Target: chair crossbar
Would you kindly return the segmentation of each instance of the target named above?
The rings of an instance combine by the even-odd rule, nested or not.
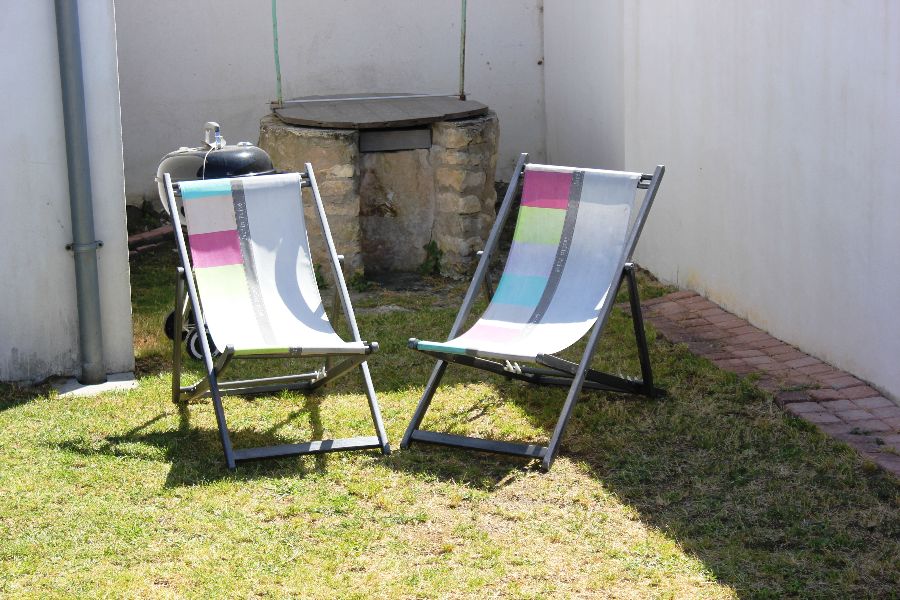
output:
[[[323,367],[315,371],[281,376],[239,380],[218,381],[218,386],[222,396],[231,395],[244,395],[248,396],[272,393],[282,391],[313,390],[332,382],[349,372],[364,361],[363,357],[353,356],[329,368]],[[210,397],[208,380],[204,378],[192,385],[181,387],[179,401],[186,402],[196,399]],[[216,373],[220,377],[231,360],[226,360],[221,368],[217,367]],[[228,349],[220,358],[233,355]],[[236,357],[241,360],[246,357]]]
[[[664,390],[654,387],[639,379],[619,376],[591,369],[587,369],[585,377],[585,383],[596,383],[605,385],[613,391],[620,391],[633,394],[642,394],[651,396],[664,395]],[[538,363],[569,374],[573,377],[577,372],[579,364],[551,355],[539,355],[536,359]]]
[[[294,444],[284,444],[266,447],[238,448],[234,450],[235,461],[247,461],[278,457],[282,457],[324,453],[349,450],[378,449],[383,446],[376,435],[360,437],[320,440]]]
[[[547,453],[547,447],[531,444],[507,442],[422,430],[414,430],[411,434],[411,439],[423,443],[448,446],[529,458],[536,459],[542,459]]]
[[[301,188],[308,187],[312,187],[307,173],[299,173],[301,178],[300,186]],[[182,197],[182,194],[180,184],[172,182],[173,195],[178,198]]]
[[[574,365],[577,370],[577,364],[552,356],[566,365],[565,369],[542,369],[525,366],[520,367],[521,373],[510,371],[501,363],[477,357],[444,353],[428,350],[419,351],[444,362],[463,365],[535,385],[561,386],[566,387],[572,385],[575,369],[569,369],[568,365]],[[654,395],[664,395],[665,391],[659,388],[653,388],[653,394],[647,394],[646,384],[638,379],[631,379],[595,370],[589,369],[582,387],[593,390],[616,392],[631,394]],[[540,355],[545,358],[550,355]]]

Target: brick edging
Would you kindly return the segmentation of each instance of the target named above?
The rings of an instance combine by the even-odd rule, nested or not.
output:
[[[900,406],[863,381],[776,338],[692,291],[680,291],[643,302],[644,316],[664,338],[674,343],[684,343],[693,353],[708,359],[721,368],[742,375],[759,373],[756,385],[773,394],[777,403],[790,413],[815,425],[825,433],[850,445],[884,469],[900,477]]]

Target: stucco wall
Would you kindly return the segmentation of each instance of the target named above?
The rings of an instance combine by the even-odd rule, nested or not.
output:
[[[551,162],[568,165],[620,169],[624,166],[625,125],[624,121],[623,0],[554,0],[545,4],[544,30],[546,119],[547,125],[547,154]]]
[[[700,291],[764,329],[878,385],[896,398],[900,397],[900,321],[895,317],[900,293],[900,204],[897,191],[900,187],[900,3],[820,1],[815,3],[755,2],[656,2],[627,3],[625,18],[626,165],[640,166],[665,161],[669,167],[658,207],[647,228],[637,259],[663,278]]]
[[[900,397],[900,321],[894,316],[900,295],[900,236],[896,233],[900,217],[900,110],[900,3],[826,1],[797,3],[763,0],[752,2],[698,0],[625,2],[621,19],[622,47],[614,35],[590,35],[571,15],[608,10],[614,20],[614,4],[570,0],[546,9],[548,141],[551,157],[581,163],[615,164],[619,133],[597,139],[597,126],[579,128],[568,119],[571,112],[582,115],[595,105],[601,115],[622,101],[624,151],[621,162],[629,170],[647,170],[659,162],[668,165],[666,177],[638,249],[637,261],[664,279],[698,291],[773,334],[870,381],[894,397]],[[596,83],[606,68],[603,57],[623,56],[622,92],[612,81],[605,91]],[[570,71],[580,64],[584,77]]]
[[[182,145],[195,145],[201,141],[204,121],[219,121],[229,142],[258,140],[258,124],[275,95],[271,13],[269,0],[212,0],[139,2],[118,0],[119,48],[127,191],[130,202],[137,202],[142,195],[156,196],[153,177],[161,155]],[[458,83],[459,2],[396,0],[374,3],[357,0],[341,0],[330,2],[279,2],[280,50],[285,98],[313,94],[384,92],[455,93]],[[544,116],[541,56],[541,0],[493,0],[489,2],[469,2],[466,85],[470,97],[488,103],[498,114],[502,128],[498,177],[507,177],[519,152],[527,150],[538,156],[544,156]]]
[[[3,209],[0,230],[5,255],[0,266],[0,372],[0,380],[34,380],[57,374],[75,374],[79,371],[78,328],[74,288],[74,263],[65,245],[72,241],[54,6],[51,0],[7,3],[0,24],[0,110],[0,134],[7,149],[0,164],[0,193]],[[130,290],[125,230],[124,189],[113,2],[109,1],[81,2],[81,26],[96,235],[105,245],[99,252],[104,353],[108,372],[129,371],[133,366]]]

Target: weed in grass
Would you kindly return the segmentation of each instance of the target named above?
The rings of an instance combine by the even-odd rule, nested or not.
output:
[[[347,284],[349,289],[355,292],[364,292],[369,289],[370,285],[371,285],[363,273],[358,272],[349,278]]]
[[[440,275],[441,271],[441,261],[443,256],[443,252],[438,246],[435,240],[431,240],[423,246],[426,256],[419,268],[420,273],[427,276],[432,275]]]

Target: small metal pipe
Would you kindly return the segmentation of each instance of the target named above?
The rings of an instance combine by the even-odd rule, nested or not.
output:
[[[633,328],[636,340],[642,376],[642,384],[643,392],[653,396],[654,390],[652,369],[643,321],[642,309],[641,307],[634,263],[625,263],[625,278],[627,282],[629,291],[629,299]]]
[[[461,5],[461,18],[460,41],[459,64],[459,100],[466,100],[465,85],[465,65],[466,43],[467,2],[467,0],[462,0]]]
[[[74,253],[81,373],[77,380],[83,384],[98,384],[106,381],[102,334],[98,267],[96,249],[100,244],[95,237],[83,74],[77,0],[55,0],[55,10],[67,162],[69,195],[73,240],[70,246]]]
[[[276,79],[276,100],[278,107],[283,106],[283,102],[282,80],[280,62],[277,11],[277,0],[272,0],[271,6],[273,33],[273,46],[275,67]]]

